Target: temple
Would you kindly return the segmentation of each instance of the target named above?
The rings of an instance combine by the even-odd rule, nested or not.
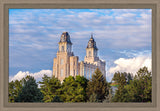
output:
[[[87,79],[91,79],[92,75],[96,69],[97,68],[99,68],[104,76],[106,77],[106,69],[105,71],[106,62],[100,59],[99,60],[98,53],[98,47],[97,49],[96,43],[94,39],[92,34],[91,33],[91,37],[88,42],[86,49],[86,56],[84,57],[84,61],[80,61],[79,63],[79,58],[78,56],[74,56],[74,54],[72,51],[72,43],[70,39],[70,36],[68,32],[63,32],[61,36],[60,40],[58,44],[59,44],[59,50],[57,51],[57,55],[55,59],[54,57],[53,64],[53,76],[57,77],[61,82],[67,77],[70,76],[74,76],[78,75],[86,77]]]

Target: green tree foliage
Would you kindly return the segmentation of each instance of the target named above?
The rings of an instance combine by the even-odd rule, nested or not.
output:
[[[97,95],[96,96],[97,100],[95,101],[102,102],[105,98],[105,96],[107,96],[109,92],[109,85],[106,80],[105,78],[99,69],[97,68],[95,72],[92,76],[91,80],[88,82],[87,90],[86,94],[87,92],[87,97],[90,99],[91,94],[93,96]]]
[[[112,89],[110,87],[108,96],[105,96],[105,101],[104,99],[103,103],[111,103],[112,101],[112,97],[113,97],[112,93]]]
[[[85,102],[86,98],[85,100],[85,87],[87,80],[82,77],[76,76],[76,80],[74,77],[70,76],[66,78],[65,78],[62,84],[62,86],[60,90],[59,89],[60,93],[61,94],[59,94],[61,98],[62,98],[64,102]]]
[[[9,102],[14,102],[15,97],[17,97],[19,92],[21,91],[22,87],[21,81],[16,80],[15,82],[13,81],[12,80],[9,84]]]
[[[87,84],[89,80],[84,77],[85,76],[78,76],[80,75],[76,76],[76,77],[75,81],[79,83],[82,87],[84,87],[85,90],[87,88]]]
[[[46,75],[45,74],[43,78],[42,76],[42,82],[40,82],[38,83],[42,85],[40,85],[41,89],[41,93],[42,92],[44,96],[43,101],[46,102],[52,102],[55,96],[59,94],[58,91],[58,90],[61,86],[61,84],[59,80],[53,76],[54,77],[49,77]]]
[[[14,102],[15,93],[14,92],[14,86],[15,88],[14,83],[12,80],[9,84],[9,95],[8,93],[9,97],[9,102]]]
[[[151,102],[152,100],[152,77],[151,72],[148,71],[147,67],[142,67],[144,68],[140,68],[137,73],[137,74],[134,78],[134,79],[130,84],[126,86],[127,91],[128,89],[128,94],[131,99],[131,101],[136,102]]]
[[[26,81],[24,84],[24,85],[21,90],[18,94],[19,95],[15,98],[15,102],[41,102],[43,98],[43,95],[40,91],[40,89],[38,89],[38,85],[36,83],[35,79],[33,77],[29,76],[27,76]]]
[[[126,76],[127,80],[127,84],[131,84],[130,83],[133,79],[133,75],[129,73],[126,75],[127,77]]]
[[[118,85],[122,85],[129,84],[131,80],[132,82],[133,78],[133,75],[130,73],[122,72],[124,73],[120,72],[115,72],[114,77],[113,76],[112,81],[115,81],[113,82],[120,84]]]
[[[114,97],[113,100],[115,102],[124,102],[125,100],[125,98],[126,94],[125,96],[126,91],[124,87],[127,83],[127,80],[126,75],[128,75],[124,72],[125,73],[117,72],[114,74],[114,78],[113,76],[112,81],[116,82],[117,84],[118,82],[118,91],[117,89]]]
[[[78,74],[78,77],[77,75],[75,80],[79,85],[80,83],[81,88],[82,87],[84,91],[83,95],[84,93],[84,101],[82,102],[86,101],[85,102],[87,101],[87,96],[86,92],[87,84],[89,80],[84,77],[85,76],[79,76]]]
[[[94,94],[90,95],[89,100],[89,102],[98,102],[97,94],[93,93]]]
[[[134,78],[133,80],[133,77],[129,75],[130,76],[125,76],[126,73],[119,73],[119,72],[114,74],[114,77],[111,79],[113,80],[119,84],[118,89],[117,89],[113,99],[113,102],[151,102],[152,86],[152,77],[151,72],[148,71],[147,67],[142,67],[144,68],[140,68]],[[126,77],[130,78],[131,79],[126,79]],[[128,80],[130,81],[127,81]]]
[[[22,80],[18,81],[20,80],[17,80],[9,82],[9,95],[8,93],[9,97],[9,102],[14,102],[14,100],[18,95],[20,92],[22,88],[22,87],[26,81],[26,78],[28,77],[24,78]]]
[[[111,83],[107,83],[107,82],[100,70],[97,68],[92,77],[90,81],[85,78],[86,77],[80,76],[76,76],[75,78],[71,76],[65,78],[62,84],[61,83],[58,79],[53,76],[54,77],[49,77],[45,74],[41,82],[39,82],[41,88],[39,89],[34,78],[30,76],[28,76],[19,81],[18,80],[9,82],[9,102],[88,102],[121,102],[151,102],[152,100],[152,76],[151,72],[148,71],[147,67],[143,67],[138,70],[137,74],[133,78],[132,74],[124,72],[116,72],[113,77],[112,80],[117,85],[117,89],[114,96],[113,94],[112,96],[112,90],[110,86]]]
[[[56,97],[55,95],[52,101],[53,102],[63,102],[61,98],[60,97],[56,95]]]

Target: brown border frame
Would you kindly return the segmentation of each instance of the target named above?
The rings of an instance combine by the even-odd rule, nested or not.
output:
[[[44,1],[38,0],[31,1],[31,0],[26,1],[24,0],[11,0],[13,1],[5,0],[0,0],[0,33],[0,87],[0,111],[2,108],[2,111],[7,110],[115,110],[113,111],[120,110],[128,110],[132,111],[137,110],[151,110],[156,111],[160,110],[160,96],[157,94],[160,94],[160,75],[158,74],[159,70],[160,62],[160,49],[159,51],[160,46],[159,39],[160,41],[159,34],[159,4],[160,6],[159,0],[133,0],[135,1],[129,0],[124,0],[120,1],[116,0],[115,1],[107,0],[83,0],[79,1],[73,0],[54,0],[52,1],[48,0]],[[8,56],[9,58],[8,49],[8,9],[11,8],[81,8],[79,9],[88,8],[116,8],[116,9],[120,8],[124,9],[139,8],[148,8],[152,9],[152,70],[153,76],[152,82],[153,80],[152,89],[152,103],[111,103],[107,104],[101,103],[8,103],[8,67],[9,63]]]

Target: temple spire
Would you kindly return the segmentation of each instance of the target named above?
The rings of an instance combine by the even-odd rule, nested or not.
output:
[[[93,39],[93,33],[91,33],[91,39]]]
[[[89,41],[88,40],[87,48],[93,48],[97,50],[98,50],[97,45],[96,47],[96,43],[93,37],[93,33],[91,33],[91,37]]]
[[[60,39],[60,42],[66,42],[72,44],[70,38],[70,36],[68,32],[63,32]]]

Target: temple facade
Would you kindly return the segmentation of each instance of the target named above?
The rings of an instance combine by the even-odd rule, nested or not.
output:
[[[58,44],[59,44],[59,50],[57,51],[57,55],[55,59],[54,57],[53,64],[53,76],[57,77],[61,82],[67,77],[70,76],[74,76],[78,75],[86,77],[87,79],[91,79],[92,75],[96,69],[97,68],[99,68],[104,76],[106,77],[106,69],[105,71],[106,62],[102,60],[98,57],[98,47],[97,49],[96,43],[92,34],[90,39],[88,42],[86,49],[86,56],[84,57],[84,61],[80,61],[79,63],[79,58],[78,56],[74,56],[74,54],[72,51],[72,43],[70,39],[70,36],[68,32],[63,32],[61,36],[60,40]]]

